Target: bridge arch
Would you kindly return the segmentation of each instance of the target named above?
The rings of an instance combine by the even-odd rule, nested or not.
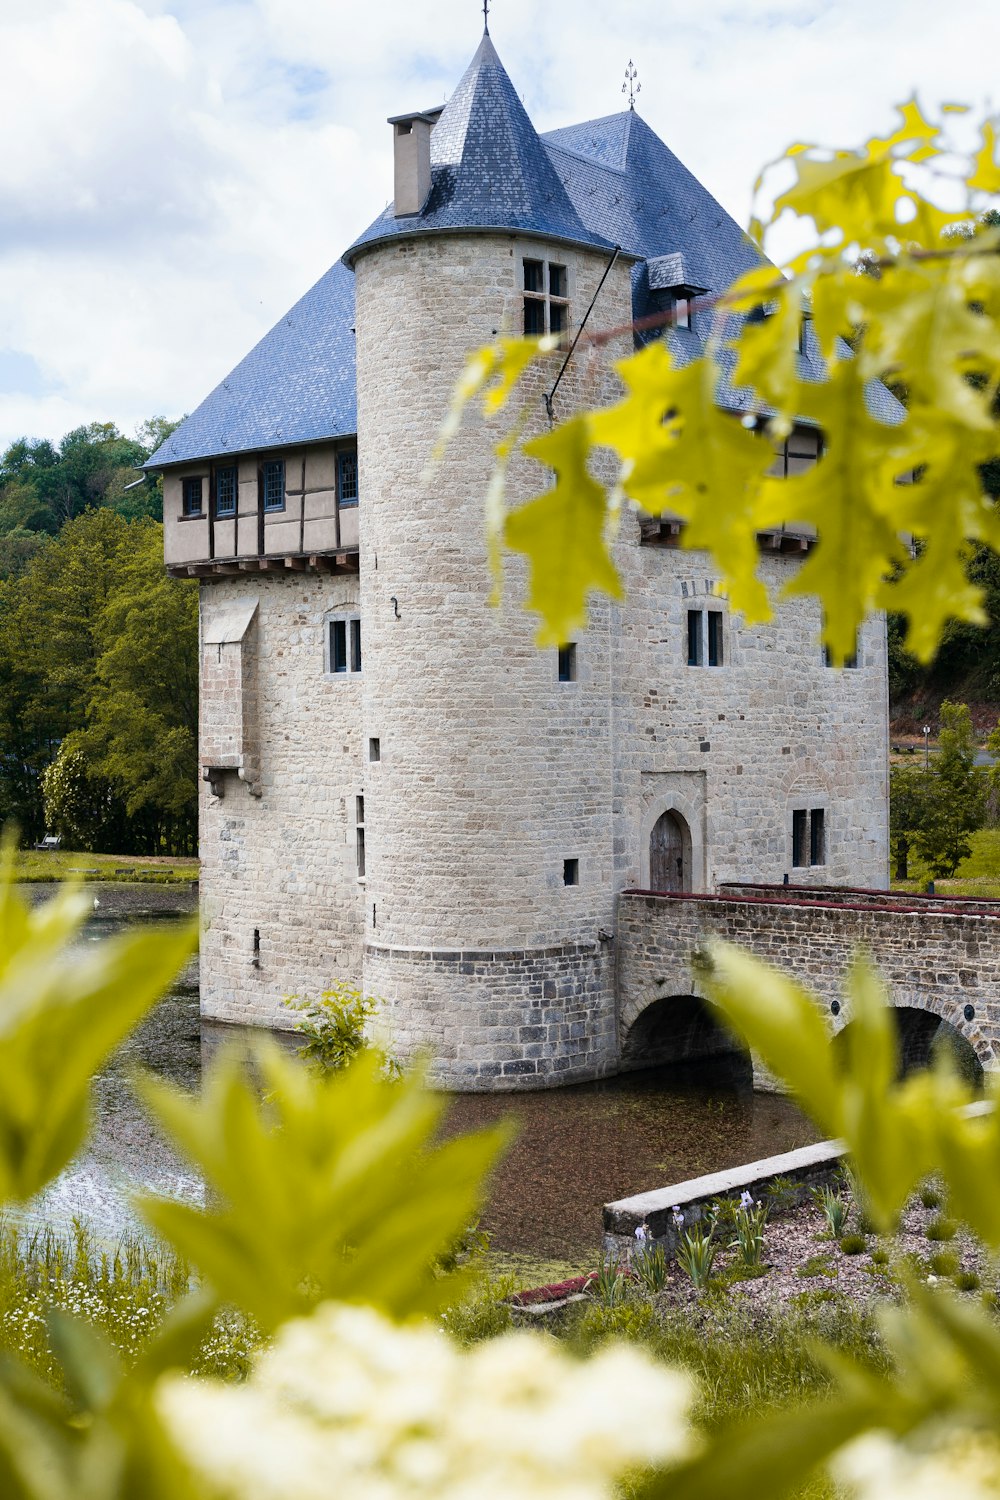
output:
[[[752,1084],[752,1068],[750,1055],[715,1019],[707,1002],[696,993],[660,995],[638,1012],[622,1032],[621,1065],[626,1070],[718,1059],[725,1064],[727,1075],[731,1081]]]
[[[975,1019],[968,1021],[962,1009],[945,999],[917,994],[909,994],[903,997],[893,996],[892,1007],[898,1030],[902,1076],[930,1064],[937,1046],[949,1046],[961,1074],[971,1085],[980,1086],[986,1074],[997,1068],[997,1057],[990,1043],[976,1032]],[[834,1045],[838,1043],[851,1025],[851,1015],[841,1012],[834,1022]]]

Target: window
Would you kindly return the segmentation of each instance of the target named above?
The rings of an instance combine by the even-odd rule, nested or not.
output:
[[[774,476],[787,478],[805,472],[815,464],[822,453],[822,443],[821,434],[814,428],[797,426],[783,443],[776,448],[776,457],[769,472]]]
[[[568,273],[567,266],[527,258],[523,261],[524,331],[526,336],[541,336],[547,333],[560,333],[566,330],[569,322]]]
[[[718,667],[723,665],[723,615],[721,611],[687,610],[687,665],[692,666]]]
[[[674,315],[673,323],[675,328],[691,330],[693,314],[692,315],[691,298],[684,296],[674,297],[673,309]]]
[[[233,466],[220,469],[216,471],[215,515],[219,518],[235,516],[237,508],[237,468]]]
[[[357,453],[355,449],[338,453],[338,499],[341,507],[357,506],[359,497]]]
[[[558,679],[560,683],[577,681],[577,671],[576,646],[574,642],[558,648]]]
[[[369,761],[373,763],[380,761],[380,739],[374,737],[369,739]]]
[[[792,816],[792,863],[794,868],[800,868],[825,864],[825,810],[821,808],[815,809],[794,809]]]
[[[202,512],[203,478],[199,477],[185,478],[182,482],[182,515],[186,517],[200,517]]]
[[[328,620],[328,658],[327,671],[332,674],[359,674],[362,669],[361,636],[361,620],[356,618],[336,618]]]
[[[285,468],[284,461],[267,461],[263,467],[263,508],[265,512],[274,511],[283,511],[285,507]]]
[[[359,793],[356,797],[356,850],[357,872],[359,880],[365,878],[365,839],[364,816],[364,795]]]
[[[856,643],[855,650],[846,657],[841,664],[844,669],[857,669],[859,665],[858,649]],[[824,665],[829,668],[833,665],[832,655],[828,646],[824,643],[823,648],[823,657]]]
[[[568,858],[563,860],[563,883],[567,886],[575,886],[579,884],[579,860],[576,858]]]

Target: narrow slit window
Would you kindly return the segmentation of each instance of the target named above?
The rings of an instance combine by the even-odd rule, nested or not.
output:
[[[215,512],[217,518],[222,518],[235,516],[237,508],[237,471],[234,465],[216,470],[216,489]]]
[[[186,517],[197,517],[202,515],[203,478],[199,476],[186,478],[182,482],[182,514]]]
[[[357,872],[359,879],[365,876],[365,828],[360,826],[356,830],[356,848]]]
[[[561,683],[577,681],[577,649],[575,643],[570,643],[558,648],[558,681]]]
[[[263,467],[263,507],[265,512],[281,511],[285,510],[285,468],[284,461],[267,461]]]
[[[708,666],[713,667],[721,666],[723,662],[723,644],[722,613],[718,611],[709,611],[707,615],[707,622]]]
[[[362,666],[361,639],[361,619],[353,619],[349,622],[350,628],[350,652],[351,672],[360,673]]]
[[[689,666],[701,666],[703,661],[702,640],[702,612],[698,610],[688,610],[687,615],[687,661]]]
[[[369,738],[369,761],[373,763],[380,761],[380,739],[375,737]]]
[[[337,620],[330,623],[330,671],[334,673],[346,673],[348,669],[347,638],[347,620]]]
[[[359,502],[358,467],[356,450],[342,451],[338,456],[338,498],[341,507],[357,506]]]
[[[825,865],[825,813],[823,809],[812,809],[810,815],[810,865]]]
[[[365,823],[364,809],[364,795],[359,793],[356,797],[356,823],[359,827]]]
[[[567,886],[575,886],[579,884],[579,862],[578,858],[568,858],[563,860],[563,883]]]
[[[808,845],[809,829],[809,815],[807,809],[794,809],[793,814],[792,841],[792,863],[795,868],[805,867],[809,862],[809,849]]]

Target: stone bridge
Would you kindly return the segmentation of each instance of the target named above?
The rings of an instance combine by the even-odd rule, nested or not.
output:
[[[851,1020],[844,992],[845,971],[855,951],[862,946],[874,960],[897,1008],[904,1066],[925,1062],[935,1037],[949,1035],[970,1074],[1000,1070],[1000,903],[841,888],[733,884],[722,886],[718,894],[673,894],[629,889],[620,896],[618,926],[618,987],[621,1054],[625,1068],[706,1057],[734,1049],[707,1012],[692,960],[707,938],[714,935],[741,945],[761,959],[790,973],[823,1000],[832,1032],[839,1033]],[[755,1066],[755,1083],[766,1088],[769,1079]]]

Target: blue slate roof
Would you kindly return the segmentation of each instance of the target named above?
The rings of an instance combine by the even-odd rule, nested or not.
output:
[[[144,467],[151,469],[213,456],[287,446],[350,435],[357,431],[355,345],[355,287],[353,274],[338,262],[315,284],[157,450]]]
[[[486,32],[473,59],[431,133],[432,187],[421,213],[397,219],[390,205],[354,243],[343,257],[348,265],[366,245],[436,230],[496,230],[519,231],[610,249],[617,243],[585,223],[564,187],[495,50]]]
[[[633,109],[538,136],[486,33],[472,62],[431,132],[432,187],[422,212],[397,220],[389,207],[330,270],[153,455],[147,469],[228,453],[258,450],[349,435],[356,431],[353,257],[370,244],[448,229],[517,231],[609,250],[616,245],[632,257],[633,315],[638,319],[662,311],[674,270],[683,285],[719,292],[764,258],[740,227]],[[692,330],[669,328],[663,337],[681,363],[696,357],[703,348],[699,325],[709,315],[696,313]],[[883,386],[873,381],[867,393],[872,414],[889,423],[902,420],[903,408]],[[745,411],[751,393],[734,389],[730,382],[734,359],[725,353],[720,404]],[[823,380],[824,367],[811,328],[799,364],[803,380]]]

